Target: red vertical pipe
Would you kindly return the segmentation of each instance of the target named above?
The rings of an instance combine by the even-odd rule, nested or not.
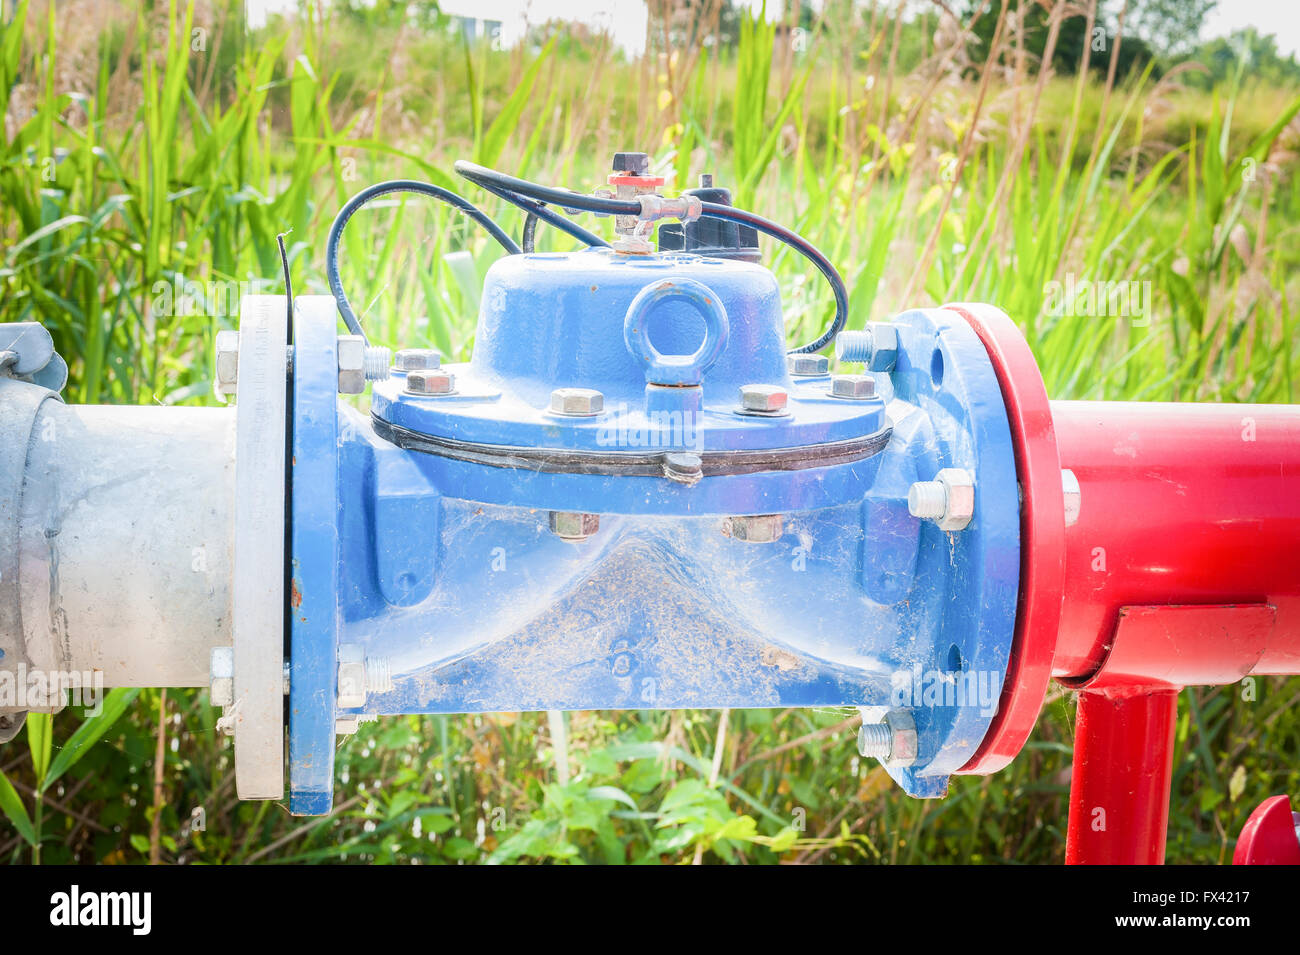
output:
[[[1178,691],[1171,688],[1129,695],[1109,695],[1102,691],[1086,691],[1079,693],[1066,854],[1066,864],[1162,864],[1164,860]]]

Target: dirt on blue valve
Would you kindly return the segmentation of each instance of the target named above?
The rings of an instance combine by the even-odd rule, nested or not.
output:
[[[551,710],[753,707],[857,707],[868,723],[907,729],[863,746],[914,796],[942,796],[950,775],[969,761],[997,711],[1012,641],[1019,570],[1016,474],[1009,430],[988,353],[966,321],[943,309],[912,311],[897,318],[898,356],[890,372],[831,375],[824,359],[788,354],[786,321],[777,279],[759,262],[676,250],[633,254],[595,244],[578,252],[507,254],[486,272],[472,355],[466,363],[437,365],[440,387],[430,389],[427,369],[397,367],[374,387],[368,417],[337,398],[336,299],[299,296],[294,312],[289,758],[290,806],[295,813],[324,813],[331,805],[335,737],[363,720],[397,714]],[[909,510],[909,491],[944,470],[970,475],[963,528],[951,531]]]

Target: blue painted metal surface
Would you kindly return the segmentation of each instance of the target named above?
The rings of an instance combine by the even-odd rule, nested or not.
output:
[[[335,732],[338,614],[337,578],[341,555],[338,516],[339,507],[337,311],[332,297],[303,295],[295,303],[291,474],[290,637],[289,749],[290,812],[301,816],[327,813],[332,802]]]
[[[295,428],[294,577],[304,601],[336,597],[332,646],[322,657],[333,668],[337,644],[356,644],[393,674],[391,691],[371,694],[355,713],[441,713],[549,709],[836,706],[861,707],[868,719],[894,707],[910,709],[918,730],[918,757],[911,766],[887,766],[912,795],[942,795],[949,775],[971,757],[994,713],[1008,661],[1018,592],[1019,516],[1012,446],[1000,392],[985,350],[965,320],[938,309],[899,315],[900,352],[892,375],[877,374],[877,398],[850,402],[830,396],[829,376],[792,379],[785,368],[782,314],[774,278],[760,266],[681,255],[638,257],[586,253],[504,258],[489,271],[472,362],[456,367],[458,395],[422,398],[405,395],[401,373],[374,389],[372,412],[383,422],[436,438],[506,447],[642,453],[646,434],[669,440],[653,389],[700,394],[695,443],[668,442],[649,447],[741,451],[824,446],[829,442],[887,434],[887,447],[859,459],[822,464],[815,455],[797,469],[706,475],[694,487],[652,475],[553,472],[524,466],[502,467],[399,447],[379,436],[372,421],[329,395],[295,386],[297,417],[327,406],[337,426]],[[297,709],[321,704],[321,669],[303,663],[309,683],[298,693],[299,651],[320,653],[325,636],[306,612],[295,616],[291,732],[313,762],[301,772],[291,743],[295,797],[300,778],[312,812],[322,808],[321,725]],[[944,467],[964,467],[976,477],[975,517],[964,531],[949,534],[908,514],[907,489]],[[752,383],[782,384],[791,394],[788,415],[762,418],[737,413],[739,386]],[[548,411],[552,388],[597,388],[605,394],[606,412],[594,418],[564,418]],[[582,541],[563,540],[550,530],[551,511],[599,514],[597,533]],[[732,532],[736,516],[781,515],[779,539],[755,544]],[[699,349],[700,374],[666,386],[652,379]],[[317,498],[318,534],[298,533],[303,494]],[[332,484],[316,469],[304,488],[303,455],[336,468]],[[332,561],[326,509],[333,508],[339,559]],[[717,345],[703,343],[701,313],[714,322]],[[639,294],[656,305],[627,314]]]

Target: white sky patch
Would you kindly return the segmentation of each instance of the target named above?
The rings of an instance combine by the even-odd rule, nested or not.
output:
[[[646,35],[646,6],[643,0],[442,0],[441,9],[447,14],[501,22],[503,44],[512,45],[523,37],[528,27],[542,24],[552,19],[566,19],[608,31],[619,46],[631,53],[639,53],[644,47]],[[1275,34],[1280,55],[1300,53],[1300,4],[1292,0],[1219,0],[1218,7],[1207,17],[1202,34],[1203,39],[1225,36],[1238,29],[1254,26],[1264,34]],[[264,24],[269,13],[293,11],[298,0],[246,0],[250,25],[255,27]],[[769,20],[778,17],[782,7],[781,0],[767,2]],[[740,0],[741,4],[758,11],[763,0]]]
[[[1203,39],[1225,36],[1237,30],[1253,25],[1263,34],[1273,33],[1277,38],[1278,51],[1283,57],[1300,52],[1300,5],[1291,0],[1219,0],[1217,7],[1207,16],[1202,35]]]

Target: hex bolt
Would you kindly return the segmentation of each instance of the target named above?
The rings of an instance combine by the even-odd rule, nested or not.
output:
[[[1069,527],[1075,525],[1079,518],[1081,510],[1081,489],[1076,475],[1069,469],[1063,469],[1061,473],[1064,497],[1064,508],[1065,526]]]
[[[364,372],[366,381],[382,381],[387,379],[390,373],[391,357],[391,350],[384,346],[367,346],[364,351]]]
[[[787,368],[791,375],[798,377],[804,377],[819,376],[827,374],[829,370],[829,360],[826,356],[810,354],[789,354],[786,359],[787,363]]]
[[[722,532],[735,540],[750,543],[771,543],[780,539],[784,532],[783,516],[779,514],[734,516],[725,519],[722,526]]]
[[[858,751],[862,757],[873,757],[892,766],[906,767],[913,764],[917,756],[918,739],[914,720],[907,710],[891,710],[876,724],[863,723],[858,734]]]
[[[552,511],[549,515],[550,530],[563,540],[574,542],[584,541],[594,535],[599,530],[599,515],[595,514],[578,512],[564,512]]]
[[[870,331],[860,330],[841,331],[835,338],[834,350],[837,361],[845,363],[867,363],[870,359],[872,351],[872,337]]]
[[[366,697],[365,665],[363,651],[359,645],[339,645],[338,651],[336,703],[340,709],[356,708],[364,705]]]
[[[875,396],[875,382],[872,376],[864,374],[854,374],[852,375],[836,375],[832,377],[831,396],[838,398],[853,400],[865,400]]]
[[[405,372],[417,370],[435,369],[441,367],[442,355],[437,349],[402,349],[395,354],[395,365],[397,370]]]
[[[239,332],[235,330],[220,330],[216,336],[215,343],[216,361],[214,387],[216,394],[223,397],[235,394],[237,389],[238,367]]]
[[[342,644],[338,646],[337,704],[340,709],[350,709],[364,706],[368,693],[384,693],[392,691],[391,666],[388,658],[366,656],[363,647],[357,644]]]
[[[364,662],[364,676],[367,693],[386,693],[392,691],[393,687],[391,672],[391,663],[388,657],[378,657],[366,656]]]
[[[909,490],[908,507],[911,515],[920,519],[937,520],[943,517],[946,504],[946,491],[943,485],[937,481],[915,482]]]
[[[874,724],[863,723],[859,729],[857,743],[859,754],[864,757],[872,757],[883,760],[888,759],[891,743],[891,734],[887,724],[883,722]]]
[[[550,395],[550,410],[556,414],[568,416],[593,416],[602,412],[604,399],[600,391],[582,388],[567,387],[555,389]]]
[[[432,396],[453,394],[455,390],[455,378],[453,373],[444,369],[435,368],[422,370],[412,370],[407,373],[405,392],[412,395]]]
[[[338,337],[337,344],[338,370],[338,393],[343,394],[360,394],[364,392],[366,379],[366,343],[361,335],[344,335]]]
[[[964,529],[970,522],[973,516],[974,498],[974,484],[972,475],[963,468],[944,468],[938,472],[934,480],[912,483],[908,495],[908,508],[911,515],[918,518],[935,521],[942,531],[958,531]]]
[[[844,331],[835,337],[835,355],[839,362],[865,364],[869,371],[891,372],[895,366],[899,347],[898,328],[889,322],[870,322],[863,331]]]
[[[740,388],[741,410],[750,414],[777,415],[785,413],[788,397],[787,392],[779,386],[763,384],[746,384]]]

